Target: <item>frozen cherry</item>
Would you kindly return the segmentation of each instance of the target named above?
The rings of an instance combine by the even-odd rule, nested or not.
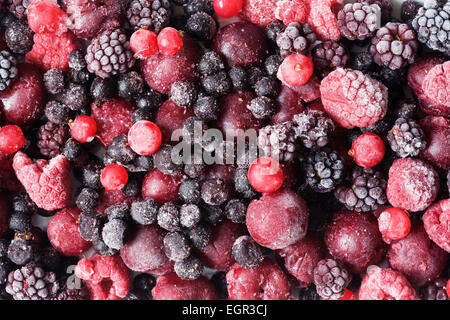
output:
[[[156,286],[152,290],[152,295],[154,300],[213,300],[217,299],[217,293],[211,281],[202,276],[200,278],[193,280],[185,280],[180,278],[174,273],[168,273],[170,274],[163,275],[157,278]]]
[[[362,167],[367,168],[373,167],[380,163],[384,157],[385,153],[385,145],[382,139],[374,133],[368,132],[359,136],[353,143],[351,148],[348,153],[353,158],[357,165]]]
[[[144,59],[157,53],[158,51],[157,35],[152,31],[145,29],[141,28],[136,31],[131,35],[130,42],[130,46],[137,58]]]
[[[188,107],[184,108],[179,106],[169,99],[162,104],[156,113],[155,118],[155,123],[159,128],[162,134],[163,143],[177,143],[171,139],[173,132],[177,129],[181,129],[185,121],[190,117],[194,115],[192,108]]]
[[[379,229],[382,235],[386,238],[390,240],[398,240],[406,237],[410,230],[411,226],[411,222],[409,216],[407,212],[399,208],[389,208],[383,211],[378,218],[378,223]]]
[[[180,184],[182,180],[182,174],[175,175],[171,175],[165,174],[157,169],[153,170],[148,172],[146,175],[142,184],[142,196],[145,198],[151,198],[155,200],[158,204],[162,204],[169,201],[175,201],[179,199],[178,193],[178,189]]]
[[[435,165],[446,170],[450,169],[450,120],[446,118],[438,116],[428,116],[420,120],[420,125],[423,130],[424,131],[427,143],[425,149],[421,151],[421,156]]]
[[[312,59],[303,55],[299,54],[292,54],[285,58],[280,66],[279,71],[278,78],[283,82],[289,85],[294,87],[301,86],[307,83],[311,77],[313,73],[313,64]]]
[[[140,155],[150,155],[156,152],[159,148],[161,144],[162,138],[161,132],[157,125],[150,121],[142,120],[135,123],[130,129],[128,133],[128,143],[131,149]]]
[[[6,125],[0,129],[0,152],[8,154],[12,154],[23,147],[25,143],[25,137],[22,131],[19,126],[13,125]]]
[[[248,173],[248,177],[250,185],[257,191],[263,193],[269,193],[274,192],[279,189],[282,185],[284,180],[283,171],[279,162],[272,158],[264,156],[257,159],[251,164]]]
[[[429,207],[425,213],[422,218],[424,225],[426,231],[431,240],[443,249],[450,253],[450,232],[448,232],[449,228],[450,218],[450,199],[445,199],[435,203]]]
[[[69,125],[71,129],[71,134],[74,139],[82,143],[91,142],[95,137],[97,130],[97,124],[95,120],[91,117],[86,115],[81,115],[76,117],[74,121],[70,122]]]
[[[125,168],[118,164],[113,163],[108,165],[102,170],[100,180],[102,185],[106,191],[114,191],[122,189],[127,183],[128,179],[128,174]]]
[[[277,112],[273,115],[271,119],[274,124],[293,120],[293,115],[301,113],[304,111],[304,107],[299,96],[297,92],[285,85],[282,85],[281,90],[279,94],[276,99],[276,101],[278,108]]]
[[[230,18],[237,15],[242,9],[243,5],[243,0],[214,0],[213,5],[215,13],[219,16],[225,18]]]

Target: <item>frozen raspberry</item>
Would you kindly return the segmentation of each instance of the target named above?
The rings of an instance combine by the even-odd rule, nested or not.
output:
[[[84,252],[90,248],[91,243],[83,239],[78,229],[78,221],[81,211],[75,207],[68,207],[56,213],[50,220],[47,227],[47,234],[50,242],[55,249],[62,254],[68,256],[76,256]]]
[[[227,287],[230,300],[285,300],[291,298],[290,287],[287,276],[285,274],[278,265],[270,260],[266,259],[262,264],[255,268],[251,269],[247,269],[236,264],[226,273]]]
[[[331,73],[325,78],[322,81],[320,89],[322,96],[322,102],[325,109],[335,121],[345,128],[350,129],[354,127],[364,127],[371,126],[384,117],[387,111],[388,93],[387,89],[384,85],[359,71],[339,68]]]
[[[406,158],[395,160],[389,170],[389,178],[386,192],[389,201],[393,206],[398,207],[415,212],[424,210],[433,203],[437,195],[439,188],[439,179],[438,175],[431,165],[419,159]]]
[[[387,252],[387,257],[390,264],[394,269],[401,272],[414,284],[421,286],[428,282],[437,278],[441,273],[446,265],[447,257],[447,252],[435,245],[429,238],[422,224],[416,221],[411,227],[410,233],[403,239],[392,242]]]
[[[343,211],[335,213],[330,223],[326,226],[325,235],[325,242],[332,256],[346,265],[352,273],[364,273],[368,266],[379,263],[384,256],[385,249],[381,234],[378,228],[377,221],[372,214],[358,213],[350,211]]]
[[[298,195],[292,191],[286,189],[263,195],[259,200],[254,200],[248,205],[246,220],[247,227],[251,236],[261,245],[273,249],[281,249],[295,243],[306,235],[308,218],[308,209],[304,200]]]
[[[309,8],[306,1],[302,0],[281,0],[276,2],[275,17],[280,20],[286,25],[288,25],[293,22],[304,23],[306,22],[309,11]]]
[[[284,265],[288,272],[301,281],[308,284],[314,282],[313,271],[318,262],[325,257],[325,247],[318,234],[308,234],[306,237],[295,243],[283,249],[278,251],[278,253],[284,260]]]
[[[427,143],[425,149],[421,151],[421,156],[438,167],[445,169],[450,169],[450,139],[448,138],[450,135],[450,120],[444,117],[428,116],[420,120],[420,124],[425,134],[426,141]]]
[[[174,273],[168,273],[170,274],[163,275],[157,278],[156,286],[152,290],[152,295],[154,300],[213,300],[217,299],[216,291],[212,283],[206,277],[201,277],[195,280],[184,280],[180,278]]]
[[[426,231],[431,240],[444,250],[450,253],[450,199],[446,199],[438,202],[429,207],[425,213],[422,218],[424,225]]]
[[[48,161],[40,159],[33,162],[24,152],[17,152],[13,159],[13,167],[17,176],[27,191],[31,199],[41,208],[49,211],[66,207],[69,203],[71,199],[72,185],[72,179],[69,162],[64,156],[60,155]]]
[[[79,260],[75,270],[75,275],[85,281],[90,293],[90,295],[92,300],[117,300],[126,296],[131,288],[131,274],[129,269],[125,265],[119,256],[104,257],[97,254],[95,254],[89,258],[83,258]]]
[[[253,23],[264,27],[272,23],[276,22],[274,10],[278,1],[276,0],[244,0],[243,7],[241,13],[241,17]]]
[[[34,35],[34,44],[32,50],[26,54],[26,61],[38,66],[45,71],[56,68],[66,71],[69,69],[69,54],[75,49],[79,48],[79,43],[75,36],[70,32],[66,32],[60,35],[51,34],[47,33]]]
[[[417,300],[416,292],[406,278],[400,273],[389,268],[385,269],[382,269],[374,265],[364,277],[359,292],[359,300]]]
[[[27,17],[28,23],[30,27],[34,32],[42,34],[43,33],[50,33],[59,34],[67,30],[67,15],[59,6],[56,2],[49,0],[41,0],[39,1],[32,1],[29,5],[27,9]]]
[[[329,40],[336,41],[340,39],[341,35],[339,28],[337,24],[337,19],[335,13],[333,12],[340,8],[344,0],[311,0],[310,4],[310,10],[307,22],[312,25],[317,35],[323,40]]]
[[[178,189],[182,179],[182,175],[168,175],[163,173],[157,169],[148,172],[143,181],[142,186],[142,196],[145,198],[151,198],[155,200],[158,204],[162,204],[169,201],[175,201],[179,199],[178,193]]]
[[[450,62],[446,62],[432,68],[425,77],[422,86],[424,93],[435,103],[444,105],[450,108],[450,94],[449,90],[450,82]]]
[[[233,265],[234,261],[232,253],[233,242],[239,237],[243,235],[245,230],[241,224],[232,223],[231,221],[227,220],[212,228],[212,236],[209,243],[206,247],[199,249],[199,257],[206,267],[224,271],[228,270]]]

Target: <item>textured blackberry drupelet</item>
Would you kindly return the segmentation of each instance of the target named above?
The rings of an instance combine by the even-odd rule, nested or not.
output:
[[[270,117],[275,111],[275,105],[272,99],[268,97],[264,96],[253,98],[250,102],[246,107],[250,110],[255,118],[260,119],[264,119]]]
[[[344,161],[337,152],[327,148],[323,148],[316,151],[311,151],[306,157],[303,168],[307,183],[311,186],[311,188],[317,192],[329,192],[336,188],[338,184],[342,181],[344,174]]]
[[[379,22],[378,19],[378,13],[381,8],[377,5],[370,5],[366,3],[348,3],[338,12],[337,19],[338,26],[343,36],[350,40],[364,40],[372,36],[376,29]]]
[[[258,145],[264,152],[264,154],[278,160],[280,162],[289,162],[294,158],[294,154],[296,150],[295,137],[295,131],[294,133],[292,122],[285,122],[279,124],[269,125],[259,130],[258,139]]]
[[[133,28],[138,29],[143,27],[148,28],[159,34],[160,30],[169,25],[170,21],[171,13],[172,13],[169,0],[134,0],[130,2],[127,11],[127,18]]]
[[[103,78],[106,78],[112,75],[125,73],[134,65],[135,61],[134,57],[125,33],[121,28],[115,28],[117,29],[107,30],[102,33],[93,39],[87,49],[87,53],[85,58],[88,66],[87,67],[89,71]]]
[[[59,125],[64,125],[68,124],[70,117],[70,111],[65,105],[54,100],[50,100],[46,105],[45,110],[45,115],[49,121]]]
[[[73,288],[64,287],[53,299],[54,300],[62,301],[69,300],[89,300],[90,297],[87,289],[85,286],[81,286],[83,287],[79,289]]]
[[[394,125],[387,135],[387,139],[392,149],[398,156],[403,158],[408,157],[414,157],[418,155],[426,146],[426,142],[425,138],[424,133],[419,124],[415,120],[404,118],[399,118],[395,121]]]
[[[69,129],[67,126],[61,126],[49,121],[42,125],[39,129],[37,133],[37,145],[39,149],[41,154],[46,157],[52,158],[58,155],[63,151],[64,145],[66,141],[70,136]]]
[[[76,111],[80,111],[84,108],[88,106],[89,100],[87,90],[85,86],[83,85],[73,83],[69,83],[67,87],[62,93],[62,94],[58,96],[58,100],[63,103],[72,110]]]
[[[305,147],[314,150],[321,148],[327,145],[329,141],[331,133],[334,131],[335,127],[334,123],[323,111],[308,109],[304,112],[293,116],[293,128],[296,138],[300,139]]]
[[[217,24],[213,17],[208,14],[204,12],[198,12],[189,17],[186,24],[186,31],[190,34],[201,40],[211,40],[215,35],[217,31]]]
[[[418,34],[418,40],[422,43],[426,44],[429,48],[448,54],[450,53],[450,1],[427,0],[424,3],[423,7],[419,8],[417,14],[411,24]]]
[[[337,42],[326,41],[314,47],[312,54],[314,65],[314,69],[319,75],[323,77],[335,69],[339,67],[345,68],[350,61],[349,55],[346,48],[341,44]]]
[[[423,300],[449,300],[449,297],[447,296],[446,287],[447,280],[443,278],[439,278],[427,284],[422,288],[421,289],[421,296]]]
[[[34,262],[31,262],[21,268],[11,272],[8,276],[8,281],[6,287],[6,292],[12,295],[15,300],[47,300],[53,298],[56,294],[59,288],[59,285],[56,279],[56,275],[52,272],[47,272]]]
[[[399,69],[415,62],[419,45],[415,33],[407,24],[403,24],[390,22],[378,30],[372,40],[372,44],[370,48],[370,53],[373,55],[375,63],[383,67],[387,67],[394,70]]]
[[[18,75],[18,71],[16,65],[16,60],[9,51],[3,50],[4,51],[0,51],[0,91],[2,91],[6,89],[17,76]]]
[[[387,183],[383,173],[380,171],[376,171],[372,168],[368,168],[354,167],[351,178],[352,180],[352,184],[350,188],[342,186],[337,189],[335,194],[337,199],[347,207],[347,209],[359,212],[367,212],[376,210],[379,206],[387,203],[386,190]]]
[[[284,58],[289,55],[293,53],[307,54],[311,49],[317,39],[317,37],[312,27],[308,24],[302,24],[295,22],[293,22],[288,25],[284,31],[278,33],[276,39],[276,43],[280,50],[280,55]]]
[[[8,47],[12,52],[20,54],[24,54],[31,50],[33,46],[34,40],[33,42],[33,37],[34,33],[33,32],[24,21],[18,20],[12,22],[8,27],[5,32],[5,40]]]
[[[17,18],[22,19],[26,19],[28,6],[31,4],[32,0],[7,0],[6,3],[8,10],[16,16]]]
[[[313,272],[314,278],[314,283],[316,287],[317,292],[321,297],[325,299],[336,300],[343,296],[346,288],[350,282],[352,278],[351,274],[339,263],[335,260],[331,259],[326,259],[319,261]]]

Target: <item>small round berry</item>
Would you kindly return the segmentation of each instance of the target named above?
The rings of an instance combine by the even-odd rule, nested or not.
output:
[[[171,100],[175,102],[177,105],[185,107],[193,104],[197,99],[198,92],[194,83],[187,81],[180,81],[173,84],[171,88]]]
[[[152,122],[147,120],[142,120],[135,123],[130,129],[128,133],[128,143],[132,150],[141,155],[150,155],[156,152],[159,148],[161,144],[162,140],[162,135],[160,130],[158,126]]]
[[[74,139],[82,143],[91,142],[95,137],[97,129],[97,125],[95,120],[91,116],[81,115],[76,117],[74,121],[68,123],[71,129],[71,134]]]
[[[362,167],[367,168],[373,167],[380,163],[384,157],[385,153],[385,145],[382,139],[374,133],[368,132],[359,136],[353,143],[351,148],[348,153],[354,160],[356,164]]]
[[[340,298],[338,299],[341,300],[356,300],[356,297],[354,293],[350,290],[346,288],[344,292],[344,295]]]
[[[172,56],[182,49],[183,45],[183,41],[181,33],[175,29],[170,27],[167,27],[160,31],[157,37],[157,42],[160,52],[166,56]]]
[[[0,129],[0,152],[8,154],[13,154],[24,146],[26,140],[24,135],[20,127],[16,125],[6,125]]]
[[[280,80],[291,86],[301,86],[308,82],[313,73],[313,64],[312,59],[303,55],[299,54],[292,54],[285,58],[281,64],[279,70],[281,76]]]
[[[192,228],[199,224],[202,217],[202,215],[200,209],[197,205],[193,204],[183,204],[180,209],[180,224],[184,227],[188,228]]]
[[[446,292],[448,297],[450,297],[450,278],[447,282],[446,287]]]
[[[157,35],[152,31],[145,29],[141,28],[132,34],[130,40],[130,45],[137,58],[142,59],[148,58],[158,52],[158,48]]]
[[[219,16],[225,18],[230,18],[237,15],[242,9],[243,7],[243,0],[214,0],[213,5],[215,13]]]
[[[384,237],[390,240],[399,240],[405,238],[408,234],[410,230],[411,226],[411,221],[408,213],[404,210],[399,208],[393,207],[386,210],[382,212],[378,218],[378,225],[380,231]]]
[[[113,163],[105,167],[101,172],[101,176],[100,180],[102,184],[106,191],[114,191],[122,189],[126,184],[128,180],[128,174],[124,167],[118,164]]]
[[[112,78],[106,78],[96,77],[92,82],[90,89],[91,96],[96,100],[102,101],[110,99],[114,97],[117,91],[116,84],[115,80]]]
[[[49,0],[44,0],[40,1],[34,1],[29,5],[28,10],[28,22],[29,26],[34,32],[38,33],[42,33],[47,32],[52,33],[64,31],[66,28],[66,24],[67,14],[61,9],[57,3]]]
[[[250,166],[248,173],[248,177],[250,185],[258,192],[267,193],[271,193],[277,190],[282,186],[284,178],[283,172],[279,162],[270,157],[264,156],[255,160]]]
[[[118,95],[123,98],[130,100],[135,97],[139,95],[143,92],[144,88],[144,81],[140,75],[136,71],[132,71],[125,74],[120,75],[117,81]]]

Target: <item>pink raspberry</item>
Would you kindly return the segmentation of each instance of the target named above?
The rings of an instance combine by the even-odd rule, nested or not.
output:
[[[309,11],[307,4],[302,0],[281,0],[276,3],[275,16],[277,19],[282,20],[285,25],[289,25],[292,22],[306,23]]]
[[[129,270],[118,255],[112,256],[101,256],[95,253],[94,255],[89,258],[83,258],[79,260],[75,270],[75,275],[85,281],[90,292],[91,299],[96,300],[117,300],[126,296],[131,288],[131,274]]]
[[[155,300],[213,300],[217,299],[216,291],[210,280],[202,276],[195,280],[185,280],[180,278],[174,273],[158,276],[156,285],[152,290],[152,295]]]
[[[418,300],[414,289],[405,277],[401,273],[388,268],[389,269],[382,269],[374,265],[363,278],[359,292],[359,300]]]
[[[450,107],[450,61],[448,61],[432,68],[425,77],[422,86],[424,92],[434,103],[441,104],[447,107]]]
[[[446,199],[438,202],[434,204],[430,207],[428,209],[422,217],[425,229],[430,239],[440,247],[446,251],[450,253],[450,199]]]
[[[341,37],[341,33],[337,23],[336,13],[342,6],[344,0],[310,0],[310,9],[308,18],[307,22],[314,28],[314,30],[321,40],[327,40],[338,41]]]
[[[53,158],[49,161],[40,159],[33,162],[25,153],[18,151],[13,158],[13,167],[17,177],[22,184],[32,200],[41,208],[49,211],[66,207],[70,203],[72,191],[72,178],[69,161],[64,156],[60,155]]]
[[[406,158],[395,160],[389,170],[389,178],[386,192],[389,201],[393,206],[414,212],[424,210],[434,202],[439,190],[439,179],[438,175],[431,165],[419,159]]]
[[[58,36],[55,34],[46,33],[40,34],[36,33],[33,38],[34,40],[34,44],[32,50],[26,54],[26,61],[37,66],[46,71],[55,68],[66,71],[69,69],[68,60],[69,54],[74,50],[81,46],[75,36],[69,31]]]
[[[354,127],[364,127],[371,126],[385,116],[387,110],[388,100],[388,90],[384,85],[359,71],[339,68],[322,80],[320,89],[322,97],[322,102],[325,109],[335,121],[345,128],[350,129]]]
[[[278,0],[245,0],[241,13],[241,17],[253,23],[264,27],[276,21],[274,9]]]

